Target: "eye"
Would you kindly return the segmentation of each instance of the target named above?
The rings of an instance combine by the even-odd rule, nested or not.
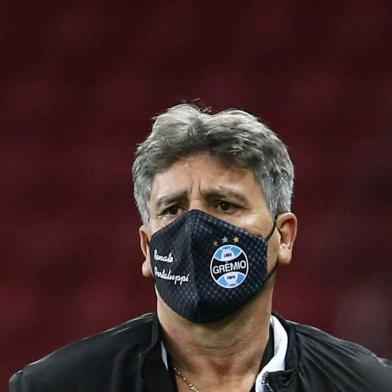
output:
[[[172,216],[177,215],[178,211],[179,211],[179,207],[176,205],[172,205],[166,208],[162,211],[161,215],[167,215]]]
[[[221,201],[217,203],[217,207],[220,211],[227,212],[228,212],[236,208],[237,206],[232,203],[225,201]]]

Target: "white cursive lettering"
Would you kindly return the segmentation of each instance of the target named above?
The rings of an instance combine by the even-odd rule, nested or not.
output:
[[[159,255],[156,249],[154,249],[154,259],[157,261],[161,261],[169,263],[171,263],[175,260],[174,259],[171,252],[166,256]]]
[[[159,271],[157,267],[155,265],[154,269],[154,273],[156,278],[158,278],[166,280],[174,281],[174,284],[177,284],[178,281],[181,286],[183,282],[188,282],[189,280],[189,274],[187,275],[173,275],[170,269],[167,273],[165,269],[163,271]]]

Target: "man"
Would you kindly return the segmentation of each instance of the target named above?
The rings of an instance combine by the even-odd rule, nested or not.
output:
[[[156,118],[150,136],[138,148],[133,168],[135,198],[143,221],[140,231],[140,241],[145,260],[142,267],[143,275],[154,279],[157,297],[157,314],[144,315],[100,334],[72,344],[26,367],[11,378],[10,390],[14,392],[41,391],[120,392],[173,391],[260,392],[278,391],[345,392],[392,391],[392,364],[360,346],[340,340],[311,327],[290,322],[272,312],[272,295],[277,269],[290,263],[297,229],[297,219],[290,209],[293,186],[293,167],[285,146],[278,137],[255,117],[243,111],[231,110],[211,115],[191,105],[182,104],[174,107]]]

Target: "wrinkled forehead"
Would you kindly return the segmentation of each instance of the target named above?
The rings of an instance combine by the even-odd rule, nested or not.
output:
[[[176,193],[188,193],[195,190],[202,191],[216,192],[221,195],[228,194],[234,194],[260,198],[264,199],[261,187],[252,170],[245,165],[235,160],[230,160],[215,156],[209,153],[202,152],[183,157],[177,160],[165,169],[158,172],[153,178],[150,196],[150,204],[155,202],[162,197]]]
[[[167,159],[163,166],[160,167],[155,174],[158,174],[165,171],[169,170],[173,166],[181,162],[192,160],[196,158],[200,158],[202,160],[208,159],[211,165],[212,162],[228,167],[229,166],[234,168],[236,167],[253,171],[253,164],[246,162],[235,157],[232,153],[226,152],[218,152],[207,150],[198,150],[183,154],[179,153],[171,157],[171,159]]]
[[[164,166],[158,169],[152,180],[152,187],[157,179],[162,176],[175,176],[172,181],[176,182],[176,176],[182,174],[183,170],[187,170],[188,174],[193,173],[197,173],[202,177],[209,177],[213,173],[221,172],[224,173],[231,173],[235,178],[235,175],[240,173],[242,174],[246,173],[253,174],[254,172],[253,168],[248,165],[244,162],[239,160],[232,156],[224,155],[219,155],[204,151],[201,151],[183,156],[179,156],[174,158]],[[220,178],[216,178],[217,181]]]

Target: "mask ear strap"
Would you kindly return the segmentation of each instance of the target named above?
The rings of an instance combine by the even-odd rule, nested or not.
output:
[[[267,236],[266,238],[265,236],[265,240],[267,243],[273,234],[276,227],[276,217],[274,217],[273,221],[273,225],[271,230]],[[277,261],[275,265],[272,269],[268,274],[266,278],[265,283],[269,280],[276,270],[278,266],[278,262]]]
[[[278,266],[279,263],[277,261],[275,265],[272,269],[267,275],[266,280],[265,278],[265,283],[270,279],[276,270]]]
[[[276,227],[276,216],[273,220],[273,225],[271,230],[267,236],[265,237],[265,241],[269,241],[269,240],[273,234]]]

